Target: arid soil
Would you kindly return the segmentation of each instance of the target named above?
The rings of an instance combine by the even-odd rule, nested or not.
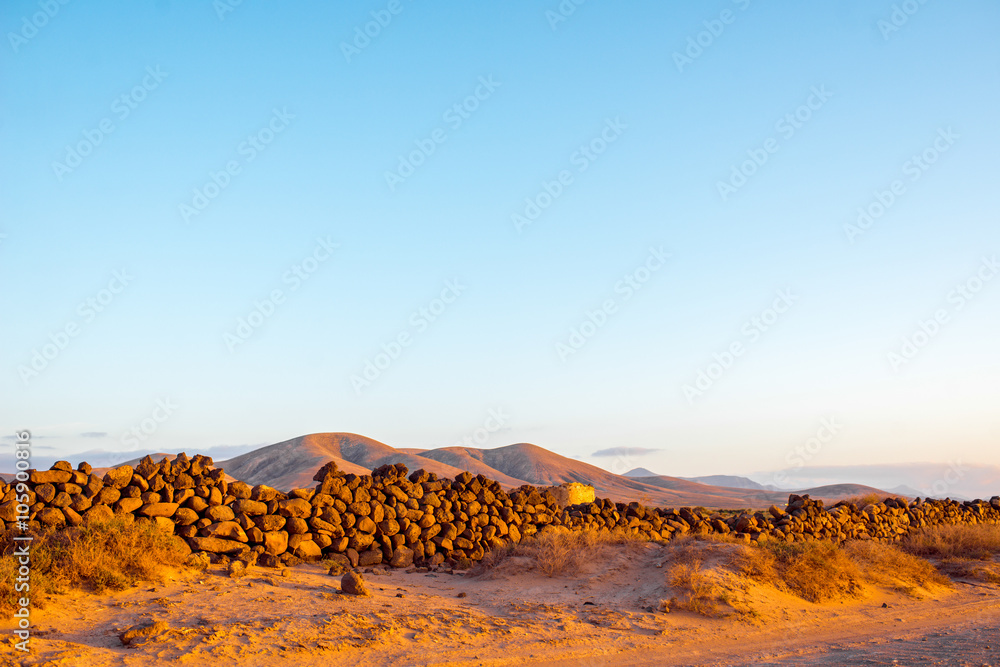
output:
[[[713,618],[675,607],[668,613],[657,611],[661,601],[681,594],[666,584],[672,556],[669,547],[641,543],[614,549],[573,576],[547,577],[521,569],[515,558],[485,577],[460,573],[378,569],[364,574],[371,597],[342,595],[339,576],[329,576],[321,565],[302,565],[285,571],[254,567],[244,579],[230,579],[220,565],[203,572],[174,572],[166,583],[145,583],[131,590],[100,595],[74,593],[52,597],[34,615],[33,653],[18,654],[9,641],[0,648],[0,664],[80,666],[181,664],[192,665],[505,665],[828,665],[1000,665],[1000,586],[958,581],[954,587],[902,592],[871,588],[863,599],[815,605],[769,586],[748,582],[717,566],[709,553],[704,567],[729,600]],[[118,634],[133,625],[165,620],[169,630],[124,647]]]

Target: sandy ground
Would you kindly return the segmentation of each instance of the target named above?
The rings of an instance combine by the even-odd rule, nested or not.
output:
[[[0,664],[77,666],[182,664],[187,665],[484,665],[774,665],[1000,665],[1000,587],[967,582],[910,596],[886,590],[870,590],[867,599],[819,605],[718,572],[717,583],[733,596],[724,617],[708,618],[688,611],[650,612],[675,593],[666,583],[671,551],[655,544],[614,550],[575,576],[550,578],[529,572],[501,574],[495,579],[475,578],[462,573],[377,570],[364,575],[372,594],[369,598],[341,594],[339,577],[328,576],[320,565],[302,565],[286,572],[255,567],[245,579],[231,580],[219,566],[202,573],[176,571],[166,583],[146,583],[130,590],[97,596],[80,593],[54,596],[35,612],[32,654],[17,653],[9,641],[0,646]],[[117,634],[131,625],[164,620],[171,630],[144,643],[124,648]],[[14,626],[5,621],[5,635]]]

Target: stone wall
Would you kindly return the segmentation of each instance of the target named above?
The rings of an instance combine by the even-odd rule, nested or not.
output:
[[[267,486],[228,481],[209,457],[180,455],[171,461],[145,458],[136,467],[120,466],[98,477],[85,462],[74,470],[68,462],[58,462],[49,471],[27,471],[27,482],[0,483],[0,518],[9,529],[22,509],[27,509],[31,528],[75,526],[120,515],[151,523],[184,539],[193,552],[207,552],[214,561],[236,560],[274,567],[325,558],[348,559],[353,566],[387,562],[395,566],[452,564],[466,568],[492,549],[519,542],[549,525],[572,529],[621,529],[648,540],[668,540],[677,534],[727,534],[745,542],[866,539],[894,542],[916,528],[940,524],[1000,524],[1000,496],[987,501],[920,500],[908,503],[893,498],[860,508],[843,501],[828,509],[819,501],[791,494],[787,508],[727,515],[688,508],[664,509],[602,499],[564,506],[554,493],[527,486],[505,492],[498,482],[466,472],[449,481],[421,470],[408,474],[404,465],[383,466],[364,476],[342,473],[330,462],[315,474],[316,487],[283,492]]]

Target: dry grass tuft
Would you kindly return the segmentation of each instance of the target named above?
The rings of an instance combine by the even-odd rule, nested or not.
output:
[[[844,551],[831,542],[815,541],[788,544],[784,542],[768,541],[759,547],[769,552],[774,559],[774,570],[787,588],[806,600],[820,602],[859,597],[863,594],[862,573],[857,564],[848,557]]]
[[[744,577],[782,589],[786,589],[774,550],[761,547],[754,547],[743,545],[732,554],[729,565],[738,573]]]
[[[901,543],[901,548],[909,553],[926,558],[933,558],[939,561],[939,569],[950,577],[977,580],[1000,585],[1000,563],[996,559],[1000,552],[1000,526],[988,525],[940,525],[923,529],[907,536]]]
[[[941,558],[956,558],[976,560],[990,560],[1000,553],[1000,526],[990,525],[966,525],[942,525],[924,528],[907,536],[901,543],[901,547],[908,552],[919,556]]]
[[[709,573],[719,559],[725,560],[736,541],[725,536],[711,534],[702,536],[680,535],[666,544],[670,566],[667,572],[667,584],[681,595],[669,607],[682,609],[710,617],[718,617],[724,615],[726,608],[719,603],[735,608],[727,592]]]
[[[720,601],[721,592],[718,586],[703,571],[701,561],[695,560],[690,562],[678,563],[672,566],[668,573],[668,582],[671,587],[681,591],[685,595],[677,603],[678,608],[685,609],[706,616],[714,617],[721,614],[717,602]]]
[[[951,580],[939,573],[931,562],[907,552],[895,545],[869,541],[848,542],[841,547],[848,557],[861,567],[865,581],[872,584],[886,586],[911,595],[919,595],[919,590],[928,586],[951,586]]]
[[[100,592],[107,589],[122,590],[141,580],[160,579],[167,567],[181,565],[188,552],[179,546],[176,537],[163,533],[147,523],[137,523],[115,518],[109,522],[57,531],[46,532],[36,536],[30,547],[30,594],[33,606],[41,606],[42,595],[61,592],[69,588],[82,588]],[[0,536],[3,551],[0,555],[0,612],[14,611],[16,599],[25,593],[14,591],[19,565],[12,553],[16,544],[9,533]]]
[[[931,563],[904,551],[897,546],[877,542],[863,541],[850,542],[840,545],[825,541],[791,543],[769,541],[757,547],[743,547],[734,557],[734,565],[743,576],[786,590],[812,602],[826,602],[865,596],[864,584],[886,586],[913,595],[919,595],[919,591],[928,586],[948,586],[951,582],[939,573]]]
[[[544,530],[515,544],[487,553],[484,558],[472,571],[472,575],[490,579],[514,575],[530,571],[537,571],[549,577],[577,574],[587,564],[602,559],[610,547],[618,545],[632,545],[639,547],[645,544],[644,540],[623,531],[592,530],[572,531],[558,526]]]

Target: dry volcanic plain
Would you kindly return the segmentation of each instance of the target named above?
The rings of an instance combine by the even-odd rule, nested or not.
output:
[[[243,578],[231,579],[222,565],[203,572],[175,571],[163,582],[147,582],[123,591],[98,595],[78,592],[53,597],[38,614],[32,656],[18,657],[8,644],[0,650],[0,663],[76,667],[115,665],[344,665],[616,665],[996,665],[1000,664],[1000,586],[965,581],[912,594],[872,586],[860,598],[812,603],[772,587],[736,577],[721,564],[729,547],[706,557],[706,575],[719,581],[736,605],[710,617],[686,610],[649,611],[649,607],[679,595],[665,579],[672,554],[669,547],[651,544],[642,547],[610,549],[576,573],[551,577],[529,570],[486,578],[446,569],[427,572],[378,567],[364,574],[370,597],[342,595],[339,577],[331,577],[324,566],[306,563],[283,571],[255,567]],[[128,627],[163,621],[165,629],[125,648],[118,636]]]
[[[149,458],[106,471],[62,463],[32,474],[32,521],[35,531],[55,530],[50,558],[66,558],[67,572],[87,571],[88,564],[72,560],[73,547],[103,534],[111,550],[123,551],[134,533],[176,550],[147,576],[116,579],[98,592],[77,586],[33,594],[31,652],[17,651],[13,620],[3,622],[10,639],[0,646],[0,665],[241,665],[803,665],[1000,665],[1000,497],[978,502],[918,501],[894,498],[825,504],[807,494],[784,495],[783,510],[768,495],[728,512],[638,502],[628,491],[727,500],[756,490],[711,487],[673,478],[630,480],[526,444],[489,450],[398,450],[351,434],[317,434],[266,447],[215,466],[206,457]],[[598,489],[598,501],[561,508],[551,492],[523,486],[527,479],[535,484],[588,483]],[[10,488],[3,488],[0,516],[7,523]]]

